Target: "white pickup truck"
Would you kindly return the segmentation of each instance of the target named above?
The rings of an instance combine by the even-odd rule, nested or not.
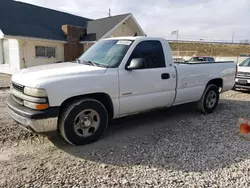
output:
[[[170,47],[167,41],[163,38],[149,37],[122,37],[118,38],[110,38],[98,41],[89,49],[74,63],[70,62],[40,66],[24,69],[12,76],[12,84],[10,94],[7,100],[9,112],[13,119],[20,123],[25,129],[39,133],[45,133],[53,131],[58,131],[68,143],[75,145],[82,145],[90,143],[97,140],[105,131],[110,120],[124,116],[147,111],[158,108],[168,107],[185,103],[196,102],[200,111],[204,113],[212,113],[215,109],[219,101],[219,93],[230,90],[235,85],[236,65],[234,62],[195,63],[190,64],[186,63],[178,63],[174,64]]]
[[[235,80],[236,82],[234,88],[234,89],[238,88],[245,89],[249,90],[250,88],[250,57],[248,58],[247,58],[239,64],[238,65],[238,70],[237,75]]]

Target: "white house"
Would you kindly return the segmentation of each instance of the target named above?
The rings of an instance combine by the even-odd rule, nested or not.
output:
[[[77,57],[98,40],[103,38],[121,36],[146,35],[135,19],[132,14],[126,14],[103,18],[94,20],[73,15],[16,1],[6,0],[1,0],[0,13],[1,11],[0,22],[0,73],[14,74],[12,73],[23,68],[39,65],[54,63],[61,61],[71,60]]]

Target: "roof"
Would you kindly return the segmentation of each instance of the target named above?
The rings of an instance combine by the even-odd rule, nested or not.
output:
[[[87,27],[87,22],[91,20],[91,19],[86,18],[50,9],[15,1],[9,0],[1,0],[0,13],[0,28],[5,35],[19,36],[28,37],[48,39],[66,41],[66,37],[64,35],[61,28],[63,24],[76,25],[82,27]]]
[[[122,36],[120,37],[115,37],[103,39],[104,40],[108,40],[112,39],[117,40],[129,40],[144,39],[146,37],[148,39],[160,39],[158,37],[154,37],[140,36]]]
[[[96,41],[103,37],[107,33],[120,23],[125,19],[132,15],[128,13],[94,20],[50,9],[29,4],[21,2],[10,0],[1,0],[0,13],[0,31],[2,31],[4,35],[37,38],[62,41],[66,41],[67,39],[62,30],[62,25],[68,24],[87,28],[87,35],[82,37],[80,41]]]
[[[121,14],[123,15],[119,15],[108,17],[95,20],[88,21],[87,24],[87,31],[88,35],[91,34],[95,33],[96,34],[95,38],[96,36],[95,40],[98,40],[113,28],[119,23],[130,15],[131,14]]]

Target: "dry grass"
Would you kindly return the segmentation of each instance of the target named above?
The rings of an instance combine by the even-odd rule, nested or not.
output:
[[[177,43],[170,42],[171,49],[174,51],[177,51],[179,47],[180,52],[181,51],[196,51],[198,52],[194,55],[200,55],[200,56],[204,55],[217,56],[238,56],[243,53],[247,53],[250,54],[250,45],[232,44],[224,44],[212,43],[214,44],[208,43],[185,43],[181,42],[177,44]]]

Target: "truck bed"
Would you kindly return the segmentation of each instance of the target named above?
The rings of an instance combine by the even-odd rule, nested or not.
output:
[[[180,104],[184,103],[184,100],[188,100],[190,102],[194,101],[201,97],[205,88],[207,83],[212,79],[218,79],[218,82],[222,82],[223,87],[222,85],[221,92],[229,90],[234,86],[235,80],[234,81],[236,70],[236,64],[232,61],[220,61],[222,62],[206,63],[208,62],[196,63],[176,63],[175,66],[177,74],[177,84],[176,89],[177,93],[174,105]]]

